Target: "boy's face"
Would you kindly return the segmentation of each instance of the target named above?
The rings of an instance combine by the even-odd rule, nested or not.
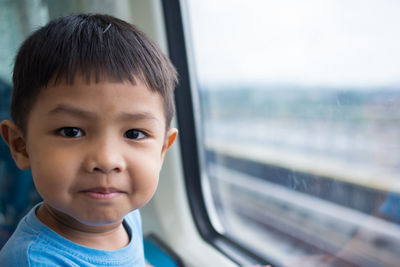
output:
[[[124,215],[148,202],[155,192],[165,152],[174,141],[177,134],[176,128],[165,131],[165,117],[161,95],[151,91],[137,79],[137,84],[105,82],[87,84],[82,78],[77,78],[72,86],[61,84],[43,89],[29,115],[26,136],[26,161],[31,169],[36,187],[47,206],[84,225],[103,225],[121,222]]]

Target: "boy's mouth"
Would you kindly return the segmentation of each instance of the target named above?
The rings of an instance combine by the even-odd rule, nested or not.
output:
[[[112,199],[124,193],[124,192],[115,188],[95,187],[97,188],[91,188],[86,190],[82,190],[81,193],[91,198],[98,199]]]

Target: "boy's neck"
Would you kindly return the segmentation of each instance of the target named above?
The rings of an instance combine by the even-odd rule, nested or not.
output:
[[[77,244],[91,248],[103,250],[115,250],[120,249],[128,245],[129,241],[129,236],[121,221],[117,223],[98,226],[92,226],[83,224],[71,217],[63,213],[52,208],[44,202],[37,210],[36,214],[40,221],[57,233],[67,239]]]

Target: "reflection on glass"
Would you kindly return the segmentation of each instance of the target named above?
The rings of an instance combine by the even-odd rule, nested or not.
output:
[[[400,54],[400,34],[398,30],[400,6],[399,1],[321,1],[317,0],[299,1],[192,1],[188,5],[190,32],[195,59],[201,120],[199,130],[203,147],[205,176],[212,193],[212,200],[208,207],[222,226],[220,232],[250,248],[260,255],[279,264],[302,266],[397,266],[400,261]]]

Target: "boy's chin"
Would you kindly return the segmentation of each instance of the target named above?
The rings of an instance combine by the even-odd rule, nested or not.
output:
[[[94,209],[92,212],[88,213],[81,211],[64,212],[52,207],[46,203],[42,203],[44,204],[38,209],[37,214],[38,218],[45,224],[54,230],[59,229],[65,229],[69,228],[74,230],[88,232],[99,232],[114,228],[119,226],[122,222],[124,217],[130,211],[126,212],[121,211],[115,212],[115,210],[112,212],[96,212]]]

